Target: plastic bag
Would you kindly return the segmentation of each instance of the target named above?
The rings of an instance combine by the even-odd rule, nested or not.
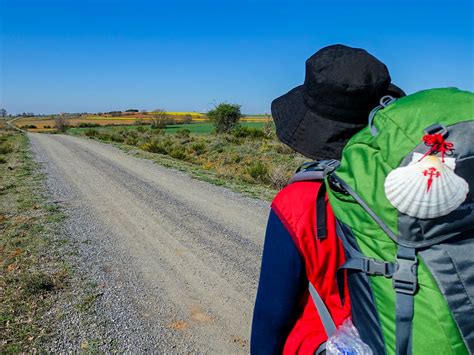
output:
[[[373,352],[367,344],[363,342],[357,330],[353,324],[350,318],[347,318],[344,322],[337,330],[328,340],[326,344],[326,355],[373,355]]]

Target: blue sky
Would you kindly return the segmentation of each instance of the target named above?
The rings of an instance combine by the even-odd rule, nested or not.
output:
[[[204,111],[221,101],[240,103],[244,113],[267,113],[272,100],[304,81],[304,61],[322,46],[338,43],[365,48],[387,64],[394,82],[410,93],[426,88],[453,86],[472,91],[474,87],[473,59],[473,1],[450,0],[410,1],[318,0],[306,1],[194,0],[0,0],[0,106],[13,113],[27,111],[39,113],[63,112],[106,111],[132,108],[145,109],[163,108],[170,111]]]

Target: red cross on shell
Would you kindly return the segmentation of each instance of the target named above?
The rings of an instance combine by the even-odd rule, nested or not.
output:
[[[427,183],[427,192],[429,192],[431,187],[435,177],[436,178],[437,178],[441,176],[441,174],[437,169],[436,167],[431,167],[423,171],[423,175],[429,177]]]

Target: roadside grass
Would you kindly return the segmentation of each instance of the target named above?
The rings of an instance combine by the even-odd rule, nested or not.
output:
[[[83,136],[113,144],[130,153],[145,158],[150,159],[163,166],[175,168],[188,173],[195,178],[219,185],[225,186],[249,196],[267,200],[271,200],[275,193],[285,185],[297,167],[303,163],[306,159],[278,141],[275,136],[274,127],[270,127],[261,122],[246,122],[230,133],[224,134],[214,134],[212,124],[190,124],[169,126],[165,129],[153,129],[148,126],[122,127],[104,127],[88,129],[78,128],[67,130],[70,135]]]
[[[58,291],[66,289],[72,272],[69,265],[53,251],[65,242],[54,236],[55,230],[64,217],[57,205],[46,202],[42,184],[43,176],[38,173],[30,155],[26,136],[18,132],[0,129],[0,147],[9,147],[0,151],[0,220],[0,236],[1,275],[0,282],[1,302],[0,317],[2,336],[0,342],[0,353],[36,352],[41,351],[41,345],[51,334],[52,328],[41,319],[53,304]]]

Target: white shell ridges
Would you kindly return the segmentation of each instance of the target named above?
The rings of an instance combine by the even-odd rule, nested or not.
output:
[[[437,156],[429,156],[425,157],[420,161],[423,156],[418,153],[414,153],[412,161],[408,166],[395,169],[388,175],[385,181],[385,192],[387,197],[390,202],[396,209],[405,214],[410,216],[423,219],[432,218],[443,216],[448,214],[457,208],[465,201],[469,188],[468,183],[454,172],[455,164],[455,158],[445,158],[444,164]],[[434,173],[431,179],[431,184],[428,191],[428,182],[430,179],[430,171]]]

